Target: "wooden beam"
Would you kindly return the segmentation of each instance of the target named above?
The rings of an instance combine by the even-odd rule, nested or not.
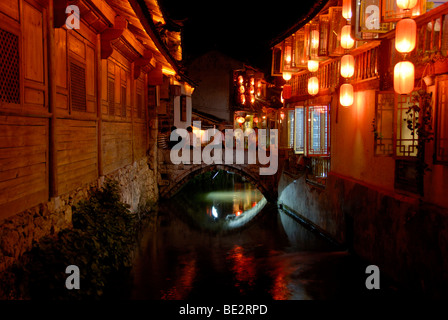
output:
[[[134,73],[133,77],[134,79],[138,79],[141,73],[141,68],[151,63],[152,60],[154,56],[151,50],[145,50],[143,56],[135,61],[134,62]]]
[[[112,54],[113,50],[111,45],[111,41],[119,38],[123,33],[127,26],[127,21],[124,17],[120,16],[116,16],[115,19],[114,26],[107,29],[101,33],[101,59],[106,59]]]

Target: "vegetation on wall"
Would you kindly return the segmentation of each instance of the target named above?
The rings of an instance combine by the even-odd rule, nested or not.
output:
[[[112,180],[107,180],[102,188],[95,188],[91,190],[89,199],[80,202],[76,205],[73,216],[73,228],[64,230],[55,235],[45,237],[35,245],[31,251],[25,255],[25,265],[18,269],[21,274],[19,280],[22,294],[25,299],[101,299],[109,297],[114,297],[123,292],[124,280],[128,277],[131,267],[134,246],[136,242],[136,232],[139,220],[129,210],[129,206],[120,201],[118,183]],[[68,265],[76,265],[80,271],[80,289],[67,289],[65,283],[70,274],[65,274]]]

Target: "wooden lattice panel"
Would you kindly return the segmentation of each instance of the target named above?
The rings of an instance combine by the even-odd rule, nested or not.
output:
[[[16,35],[1,29],[0,30],[0,102],[19,104],[20,102],[20,76],[19,53],[19,37]]]

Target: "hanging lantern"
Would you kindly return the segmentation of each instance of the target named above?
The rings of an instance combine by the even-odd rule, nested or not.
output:
[[[346,20],[350,20],[352,16],[351,4],[351,0],[343,0],[342,9],[342,15]]]
[[[348,54],[341,57],[341,67],[340,72],[342,77],[346,78],[350,78],[351,77],[354,75],[354,70],[355,60],[353,56]]]
[[[341,46],[345,49],[351,49],[354,45],[354,40],[355,39],[351,38],[351,29],[350,25],[346,25],[342,27],[341,34]]]
[[[354,100],[354,90],[352,85],[347,83],[340,86],[340,104],[345,107],[348,107],[352,105]]]
[[[319,66],[319,62],[315,60],[308,60],[308,71],[311,72],[316,72],[318,70]]]
[[[240,97],[241,104],[243,104],[244,105],[246,101],[246,98],[244,94],[241,94]]]
[[[314,76],[308,79],[308,93],[311,95],[315,95],[318,93],[319,89],[319,87],[318,78]]]
[[[284,120],[285,116],[286,115],[282,112],[280,112],[280,116],[281,120]]]
[[[398,52],[403,53],[409,53],[414,50],[416,45],[417,27],[416,22],[412,19],[409,18],[401,20],[397,23],[395,33],[396,31],[395,43],[395,47]]]
[[[291,85],[287,84],[286,83],[283,87],[283,98],[286,99],[290,99],[292,94],[292,89]]]
[[[311,44],[310,42],[311,49],[318,49],[319,47],[319,31],[317,30],[313,30],[310,32],[310,36]]]
[[[403,61],[396,64],[394,68],[394,89],[397,93],[402,94],[407,94],[411,93],[414,87],[414,66],[412,62],[407,61]]]
[[[418,1],[419,0],[396,0],[397,5],[400,9],[407,10],[413,9],[416,5]]]
[[[239,83],[242,84],[243,84],[244,79],[243,76],[240,75],[238,78]]]
[[[283,78],[285,81],[289,81],[291,79],[292,75],[290,72],[283,72]]]
[[[242,84],[239,88],[239,91],[242,95],[245,91],[245,88]]]

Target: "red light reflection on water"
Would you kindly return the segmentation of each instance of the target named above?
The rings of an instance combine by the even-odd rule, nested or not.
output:
[[[181,261],[179,261],[179,266],[182,266],[177,274],[179,274],[179,278],[174,280],[175,285],[165,290],[161,290],[161,300],[181,300],[186,299],[189,293],[193,287],[193,282],[196,277],[197,272],[196,259],[189,257],[182,257]]]
[[[256,278],[256,264],[253,257],[245,254],[243,247],[236,245],[229,251],[227,258],[233,264],[232,269],[236,281],[235,286],[240,288],[239,289],[241,293],[245,290],[241,286],[246,285],[252,287]]]

